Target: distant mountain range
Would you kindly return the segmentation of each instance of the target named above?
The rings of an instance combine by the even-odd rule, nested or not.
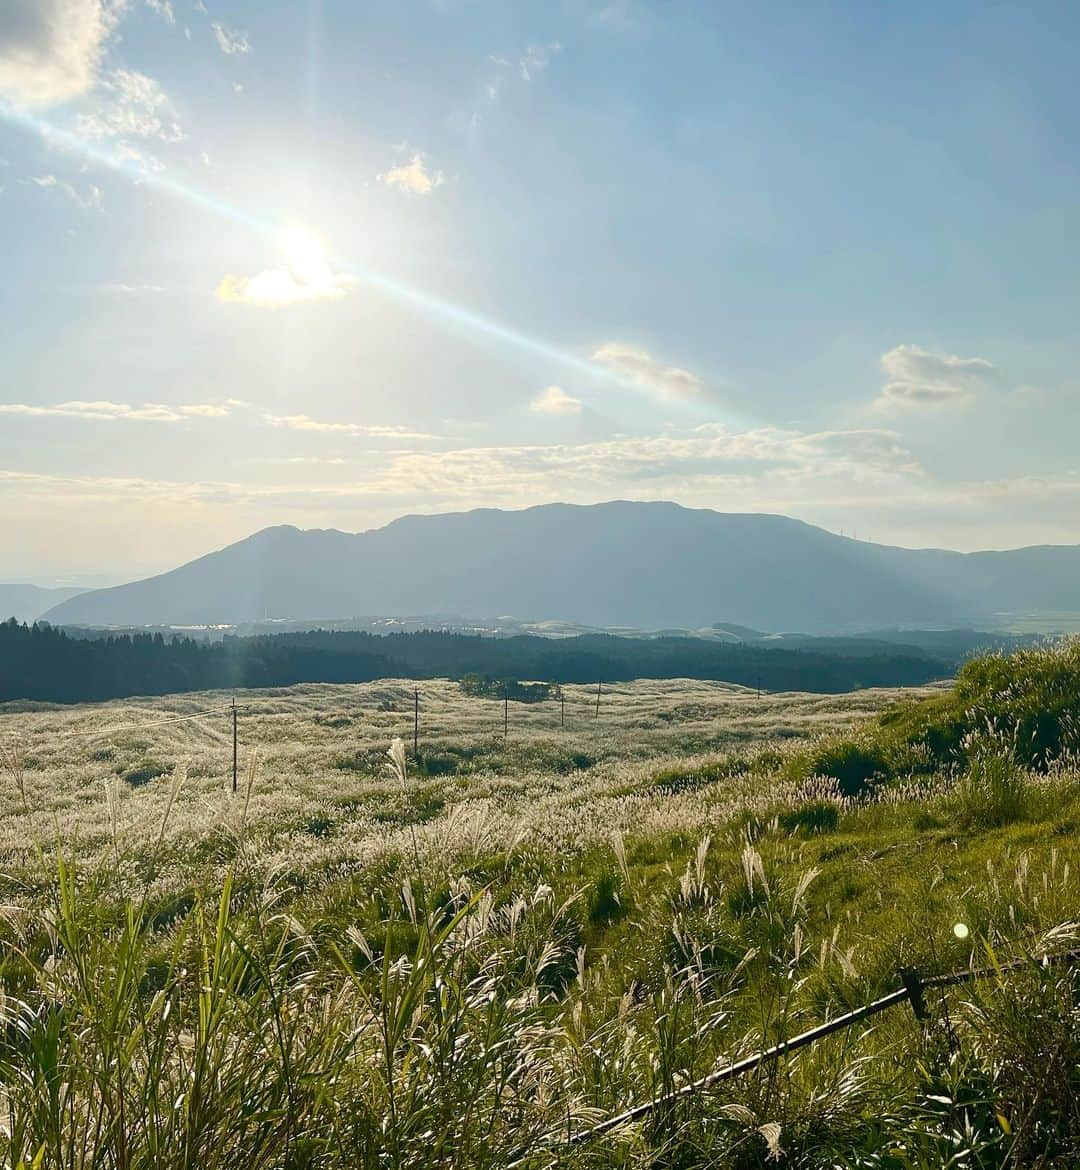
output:
[[[552,504],[516,511],[486,509],[454,514],[403,517],[382,528],[357,534],[276,526],[154,578],[74,595],[45,613],[52,623],[114,626],[238,624],[276,619],[313,622],[369,616],[430,614],[509,615],[525,621],[555,620],[597,627],[698,628],[721,623],[767,630],[837,633],[887,627],[941,627],[994,624],[1001,612],[1080,611],[1080,546],[1050,546],[965,554],[942,550],[914,550],[859,542],[783,516],[688,509],[672,503],[619,501],[591,506]]]
[[[22,622],[33,621],[54,607],[81,592],[79,588],[47,588],[23,584],[0,584],[0,621],[13,617]]]

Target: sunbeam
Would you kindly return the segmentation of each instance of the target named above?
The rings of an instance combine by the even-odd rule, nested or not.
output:
[[[143,169],[130,160],[115,157],[76,134],[0,102],[0,118],[25,131],[39,134],[47,141],[69,150],[136,183],[153,187],[284,246],[291,265],[302,280],[304,274],[296,269],[296,260],[309,267],[315,261],[325,270],[328,260],[320,242],[306,228],[290,227],[283,232],[280,226],[252,216],[232,204],[218,199],[199,188],[179,182],[164,173]],[[357,280],[407,306],[459,334],[488,339],[549,361],[596,381],[638,390],[640,383],[620,372],[590,361],[470,309],[351,262],[347,257],[332,257],[333,266]]]

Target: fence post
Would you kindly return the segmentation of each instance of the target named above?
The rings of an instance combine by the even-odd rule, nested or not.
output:
[[[238,790],[238,716],[235,698],[233,695],[231,712],[232,720],[232,792],[236,794]]]
[[[414,688],[414,759],[418,760],[418,740],[419,718],[419,693],[418,688]]]
[[[900,976],[902,984],[906,992],[914,1014],[917,1020],[925,1020],[928,1014],[926,1009],[923,991],[923,984],[917,972],[913,968],[900,968]]]
[[[602,680],[598,680],[598,686],[596,700],[595,718],[598,719],[599,715],[600,703],[602,684]]]
[[[504,739],[508,738],[508,687],[504,687]]]

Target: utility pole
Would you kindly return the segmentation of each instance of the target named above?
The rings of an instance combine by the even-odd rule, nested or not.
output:
[[[602,684],[602,680],[598,680],[598,684],[596,700],[595,718],[598,720],[599,715],[600,703]]]
[[[419,720],[419,692],[417,687],[414,690],[414,759],[418,760],[418,742]]]
[[[235,695],[232,700],[231,717],[232,715],[232,791],[235,795],[238,790],[238,716]]]

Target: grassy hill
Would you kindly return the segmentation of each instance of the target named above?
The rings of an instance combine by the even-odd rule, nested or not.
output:
[[[1080,1152],[1080,980],[1075,966],[1042,967],[1037,958],[1080,942],[1080,786],[1072,711],[1080,698],[1080,657],[1069,647],[970,663],[953,689],[772,696],[709,682],[623,683],[593,715],[591,688],[567,687],[568,727],[543,703],[519,708],[504,739],[500,704],[444,682],[423,683],[420,754],[385,747],[412,724],[411,682],[242,693],[240,792],[230,793],[229,717],[211,694],[132,704],[8,711],[0,720],[8,767],[0,825],[4,1028],[0,1048],[7,1128],[0,1142],[8,1165],[151,1165],[156,1167],[569,1166],[982,1168],[1076,1166]],[[928,992],[926,1022],[905,1004],[713,1091],[696,1092],[589,1144],[567,1147],[566,1136],[898,986],[902,967],[928,974],[1018,957],[1030,963],[952,992]],[[853,783],[844,763],[857,748],[875,765]]]

